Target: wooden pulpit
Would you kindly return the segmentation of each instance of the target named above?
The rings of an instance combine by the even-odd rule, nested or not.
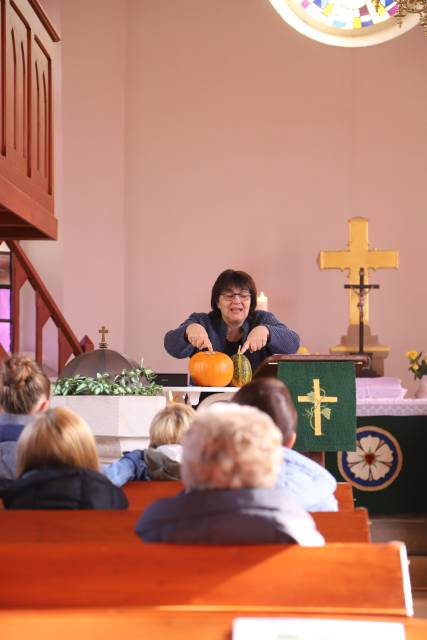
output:
[[[355,355],[275,355],[266,359],[254,373],[254,377],[273,376],[282,380],[288,387],[298,413],[297,439],[294,448],[324,464],[324,452],[329,451],[354,451],[356,446],[356,394],[355,387],[356,367],[365,365],[368,357]]]

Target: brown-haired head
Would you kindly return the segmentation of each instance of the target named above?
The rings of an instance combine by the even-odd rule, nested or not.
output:
[[[18,477],[28,470],[52,466],[55,467],[68,466],[99,471],[99,463],[94,436],[86,422],[74,412],[66,408],[58,407],[40,414],[24,428],[18,441],[16,470]]]
[[[237,392],[233,398],[233,402],[242,405],[247,405],[255,407],[268,414],[273,420],[282,433],[284,446],[292,447],[296,437],[297,413],[287,386],[281,381],[273,377],[261,377],[253,380],[249,383],[245,385]]]
[[[237,270],[227,269],[218,276],[213,286],[211,294],[211,302],[212,314],[219,315],[221,313],[218,307],[219,298],[222,293],[232,287],[236,287],[240,289],[247,289],[251,295],[251,300],[249,310],[249,316],[255,311],[257,303],[257,291],[255,283],[252,277],[246,272]]]
[[[29,358],[20,354],[15,354],[0,363],[0,405],[3,411],[14,414],[33,414],[43,409],[48,402],[50,395],[50,381],[37,364]]]

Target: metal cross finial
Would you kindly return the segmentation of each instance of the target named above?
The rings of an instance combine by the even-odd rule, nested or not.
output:
[[[99,333],[101,334],[101,341],[99,344],[99,348],[107,348],[107,344],[105,338],[106,334],[110,333],[109,332],[107,328],[103,325],[98,332]]]

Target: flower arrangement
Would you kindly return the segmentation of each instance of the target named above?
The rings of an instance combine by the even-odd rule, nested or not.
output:
[[[422,359],[422,352],[418,352],[414,350],[406,352],[406,356],[409,360],[410,364],[408,370],[414,374],[414,379],[421,379],[425,375],[427,375],[427,356]]]

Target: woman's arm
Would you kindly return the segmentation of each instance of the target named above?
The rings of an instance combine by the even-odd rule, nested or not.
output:
[[[266,347],[272,354],[293,354],[299,349],[300,341],[298,334],[279,321],[271,312],[263,311],[256,311],[256,326],[263,325],[269,330],[269,338]]]
[[[190,342],[187,337],[187,330],[190,325],[199,325],[202,329],[206,330],[207,326],[207,314],[201,313],[192,313],[188,318],[175,329],[167,332],[164,339],[164,346],[167,352],[172,356],[176,358],[182,358],[191,357],[198,350]]]

